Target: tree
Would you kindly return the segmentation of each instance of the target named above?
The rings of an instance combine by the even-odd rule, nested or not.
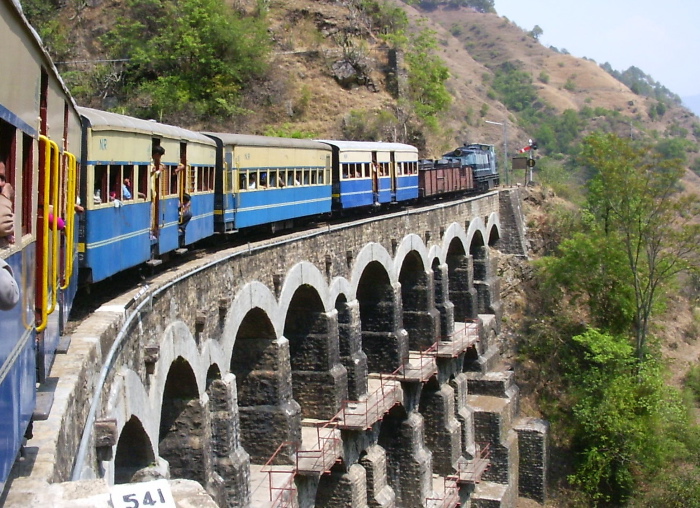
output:
[[[605,241],[619,246],[626,258],[627,268],[626,280],[634,294],[633,332],[637,357],[640,362],[644,359],[651,315],[662,297],[664,288],[673,282],[677,274],[686,269],[697,268],[700,254],[700,221],[700,202],[697,196],[679,193],[678,181],[684,170],[678,159],[665,159],[649,146],[634,146],[631,141],[612,134],[593,133],[584,140],[582,151],[582,161],[594,170],[595,174],[589,185],[589,207],[601,225]]]
[[[124,93],[140,110],[139,115],[157,118],[182,110],[201,117],[212,115],[223,116],[233,112],[241,89],[247,82],[262,75],[266,69],[270,43],[267,27],[263,20],[253,17],[243,18],[219,0],[182,0],[171,2],[163,0],[127,0],[123,15],[113,30],[104,40],[115,58],[128,59],[128,80],[124,85]]]
[[[536,40],[539,40],[539,38],[543,33],[543,32],[542,28],[538,26],[540,25],[535,25],[531,31],[528,34]]]

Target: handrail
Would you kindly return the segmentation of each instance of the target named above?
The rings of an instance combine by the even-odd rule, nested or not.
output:
[[[303,449],[299,448],[296,452],[296,467],[297,471],[303,470],[299,461],[306,459],[314,459],[310,470],[316,471],[325,472],[328,470],[327,466],[335,462],[340,452],[339,448],[342,440],[337,435],[338,422],[336,414],[331,420],[327,421],[324,425],[315,427],[316,433],[316,443],[319,448]]]
[[[288,441],[284,441],[279,446],[267,462],[261,467],[261,472],[268,473],[269,498],[273,507],[277,501],[284,501],[282,498],[285,492],[289,492],[293,491],[293,487],[291,486],[293,483],[295,470],[293,465],[290,470],[277,470],[273,469],[275,458],[281,453],[282,449],[290,446],[294,447],[295,451],[298,450],[298,443]],[[273,474],[286,474],[290,476],[282,486],[278,487],[274,487]],[[273,491],[279,491],[276,497],[273,498]],[[292,504],[282,504],[281,507],[292,506]]]
[[[65,152],[68,167],[67,180],[68,191],[66,209],[66,223],[65,228],[66,244],[64,278],[63,284],[59,287],[63,290],[66,290],[70,283],[74,268],[74,242],[75,220],[75,210],[77,178],[77,164],[75,155],[69,152]]]
[[[51,199],[50,207],[53,203],[54,209],[52,214],[52,227],[50,232],[52,239],[52,276],[53,288],[51,302],[48,312],[49,315],[56,309],[59,284],[59,262],[60,232],[58,228],[58,220],[60,212],[59,199],[60,155],[58,145],[54,142],[52,142],[54,148],[51,167],[52,174],[50,183]],[[48,214],[50,209],[44,208],[44,214]]]
[[[44,144],[44,167],[42,168],[44,176],[43,189],[43,200],[40,204],[43,208],[43,214],[41,227],[36,236],[41,238],[45,251],[49,240],[49,215],[48,211],[50,202],[48,192],[51,182],[51,153],[52,147],[57,154],[58,150],[57,144],[44,135],[39,136],[40,142]],[[48,323],[48,314],[50,314],[48,306],[49,276],[49,265],[48,252],[44,252],[42,257],[41,276],[41,280],[39,281],[41,294],[41,318],[39,322],[36,326],[36,331],[40,332],[44,330]]]

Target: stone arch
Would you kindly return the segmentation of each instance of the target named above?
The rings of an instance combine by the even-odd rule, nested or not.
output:
[[[205,408],[200,400],[196,377],[191,365],[180,355],[171,363],[167,376],[162,398],[159,437],[159,455],[169,462],[171,477],[195,480],[206,486],[207,478],[207,458],[210,454],[208,434],[208,419]]]
[[[309,262],[304,261],[296,264],[288,272],[278,298],[280,311],[280,315],[286,315],[293,298],[295,297],[297,291],[300,286],[306,286],[312,288],[317,293],[321,303],[321,311],[327,311],[331,310],[328,299],[328,290],[325,278],[315,265]]]
[[[121,484],[131,482],[133,475],[139,470],[147,467],[156,461],[151,441],[139,418],[135,416],[131,416],[121,430],[117,444],[114,461],[114,484]]]
[[[206,381],[207,390],[215,380],[220,380],[222,376],[221,369],[216,363],[212,363],[207,370]]]
[[[482,230],[477,230],[471,237],[469,252],[472,259],[473,273],[473,281],[474,287],[477,293],[477,314],[484,314],[491,313],[490,308],[490,297],[488,289],[488,281],[490,278],[490,262],[488,248]]]
[[[324,312],[324,304],[316,288],[308,284],[302,284],[296,288],[287,306],[284,331],[284,336],[289,342],[290,361],[294,399],[300,404],[303,418],[330,419],[337,413],[343,400],[347,399],[347,374],[339,359],[337,311]]]
[[[276,338],[282,336],[283,320],[281,319],[275,320],[269,317],[278,315],[278,306],[274,295],[265,285],[257,281],[254,281],[247,284],[237,293],[228,310],[226,321],[224,325],[221,340],[223,349],[229,362],[233,351],[238,332],[244,319],[249,318],[248,313],[254,309],[260,309],[266,316],[273,329],[273,333]]]
[[[247,312],[240,321],[234,340],[234,347],[231,355],[230,372],[235,374],[241,427],[241,441],[254,463],[264,464],[283,442],[301,442],[301,409],[292,396],[292,381],[289,358],[289,344],[286,338],[278,338],[275,328],[268,314],[262,308],[254,307]],[[292,461],[293,449],[287,446],[281,456],[281,460]]]
[[[371,242],[364,246],[358,255],[353,265],[351,273],[351,279],[354,289],[353,293],[357,295],[357,290],[361,276],[365,273],[368,264],[373,263],[381,265],[389,277],[389,281],[392,286],[398,282],[397,275],[393,269],[394,264],[390,255],[382,245],[374,242]]]
[[[401,304],[403,325],[408,334],[409,348],[413,350],[425,350],[437,341],[440,335],[440,325],[439,314],[435,306],[432,272],[426,266],[427,256],[422,256],[417,251],[412,250],[403,257],[398,278],[400,283],[401,291]]]
[[[396,291],[385,265],[376,260],[365,265],[364,270],[358,280],[356,293],[359,304],[362,341],[362,348],[367,357],[369,372],[392,372],[401,364],[408,354],[407,334],[401,325],[400,307]]]
[[[487,245],[494,248],[498,248],[500,242],[501,236],[501,231],[500,216],[496,213],[492,213],[488,218],[486,229],[487,235]]]
[[[397,271],[396,276],[397,281],[401,269],[407,256],[419,256],[421,261],[424,266],[428,266],[429,260],[428,251],[422,239],[417,234],[409,234],[404,237],[401,243],[397,247],[395,256],[394,265]]]

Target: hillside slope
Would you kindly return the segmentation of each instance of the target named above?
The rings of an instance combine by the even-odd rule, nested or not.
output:
[[[655,101],[635,94],[591,61],[559,53],[543,46],[512,22],[495,14],[479,13],[467,8],[420,10],[397,0],[386,0],[407,13],[414,27],[426,27],[434,30],[440,45],[440,55],[452,73],[447,85],[453,99],[451,109],[441,117],[441,132],[426,132],[424,156],[436,156],[457,143],[476,140],[500,145],[503,141],[502,128],[483,121],[508,122],[508,142],[512,152],[523,145],[534,135],[520,130],[516,117],[489,92],[494,70],[505,61],[515,63],[533,76],[540,102],[560,113],[567,109],[602,108],[618,112],[630,121],[622,134],[640,136],[655,131],[662,137],[672,128],[682,128],[693,143],[698,142],[691,134],[699,119],[687,109],[671,104],[664,115],[654,121],[647,113]],[[389,91],[389,47],[378,37],[379,29],[349,0],[270,0],[267,14],[274,50],[269,75],[248,89],[242,106],[251,112],[214,125],[195,123],[185,126],[196,129],[227,129],[247,133],[283,132],[294,131],[317,137],[343,137],[343,121],[351,111],[399,111],[402,106]],[[94,1],[82,4],[78,12],[69,7],[63,8],[64,21],[74,26],[72,57],[76,61],[105,59],[98,37],[109,31],[125,0]],[[369,64],[371,78],[366,86],[343,87],[333,78],[331,68],[348,52],[343,40],[353,42],[351,48]],[[115,107],[108,91],[93,96],[86,105],[101,108]],[[238,10],[253,12],[260,3],[253,0],[227,0]],[[58,66],[61,71],[76,69],[69,66]],[[119,69],[115,67],[114,79],[119,79]]]

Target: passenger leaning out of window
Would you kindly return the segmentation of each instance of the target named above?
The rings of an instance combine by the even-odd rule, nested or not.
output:
[[[15,242],[14,235],[14,220],[13,205],[14,191],[11,185],[6,180],[5,164],[0,161],[0,248],[5,247]]]

